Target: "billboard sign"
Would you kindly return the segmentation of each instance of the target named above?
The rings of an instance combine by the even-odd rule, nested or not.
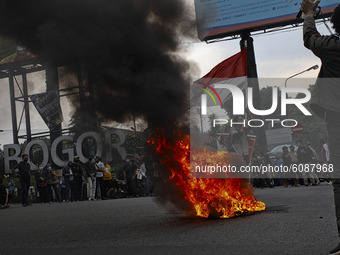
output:
[[[216,38],[240,34],[244,31],[254,31],[286,25],[301,22],[301,20],[297,20],[296,16],[299,11],[302,0],[216,0],[195,0],[196,17],[198,26],[198,36],[200,40],[204,41]],[[339,4],[339,0],[322,0],[320,4],[321,10],[322,17],[330,16],[336,6]]]

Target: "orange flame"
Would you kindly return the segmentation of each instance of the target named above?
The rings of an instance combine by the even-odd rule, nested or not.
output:
[[[170,178],[176,186],[180,187],[184,194],[184,198],[194,207],[197,216],[206,218],[213,215],[222,218],[230,218],[245,213],[260,211],[265,210],[265,203],[256,200],[253,194],[253,189],[248,181],[244,179],[232,179],[190,178],[190,139],[189,135],[181,135],[179,131],[174,135],[179,138],[175,143],[171,143],[162,135],[158,135],[148,142],[156,147],[156,151],[160,154],[162,164],[171,170],[171,174]],[[210,152],[191,152],[194,153],[195,161],[205,160],[210,160],[216,162],[224,163],[228,165],[226,161],[232,156],[225,152],[214,153]]]

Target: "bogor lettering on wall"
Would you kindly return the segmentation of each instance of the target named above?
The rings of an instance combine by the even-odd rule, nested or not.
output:
[[[75,141],[72,136],[60,136],[53,142],[50,149],[48,147],[46,143],[42,140],[33,140],[26,145],[23,152],[29,155],[33,146],[38,146],[41,148],[43,155],[42,165],[46,165],[50,159],[59,167],[64,167],[68,161],[72,161],[75,155],[79,156],[81,162],[85,163],[87,159],[84,155],[82,149],[82,144],[85,139],[90,137],[94,139],[96,143],[96,149],[97,147],[96,155],[102,157],[104,150],[105,152],[105,160],[112,161],[112,152],[114,149],[118,151],[122,159],[125,159],[127,154],[126,149],[122,146],[125,141],[125,133],[120,130],[109,130],[105,132],[103,138],[99,133],[93,132],[88,132],[84,133]],[[22,150],[19,144],[8,144],[4,146],[5,174],[12,173],[12,169],[10,167],[10,162],[14,161],[18,163],[22,160],[21,158]],[[62,153],[66,155],[67,160],[62,160],[57,153],[57,145],[64,141],[75,142],[75,147],[76,148],[67,148],[62,150]],[[37,170],[39,166],[31,162],[31,170]],[[113,134],[118,137],[117,142],[113,143],[112,138]],[[15,153],[9,153],[13,151]]]

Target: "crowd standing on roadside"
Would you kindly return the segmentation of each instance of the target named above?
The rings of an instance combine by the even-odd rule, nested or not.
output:
[[[147,167],[142,156],[128,156],[123,169],[123,179],[121,180],[112,177],[110,164],[107,162],[102,162],[99,156],[94,157],[89,155],[86,163],[82,163],[78,156],[74,156],[73,161],[68,161],[58,176],[57,171],[50,164],[40,165],[37,171],[31,171],[31,165],[28,154],[22,154],[22,161],[13,168],[14,176],[19,178],[20,184],[19,193],[12,178],[8,179],[8,186],[6,187],[2,182],[2,178],[0,178],[0,205],[2,209],[8,208],[8,203],[16,192],[21,194],[22,207],[32,205],[28,203],[30,190],[37,190],[37,200],[42,204],[51,204],[57,202],[76,202],[86,200],[90,201],[118,198],[148,196],[152,195],[152,191],[151,178],[147,177],[153,173],[152,164]],[[34,183],[31,183],[31,176],[34,177],[36,189],[33,187]]]
[[[31,173],[34,177],[37,191],[37,196],[42,204],[51,204],[55,202],[76,202],[86,200],[91,201],[118,198],[148,196],[153,195],[154,184],[158,177],[158,163],[151,160],[147,160],[141,155],[128,155],[122,170],[122,180],[112,177],[110,164],[107,162],[104,163],[99,156],[88,155],[86,163],[82,163],[78,156],[74,156],[73,161],[68,161],[58,175],[56,171],[50,164],[44,165],[40,165],[37,171],[31,171],[28,155],[23,154],[21,162],[13,168],[17,170],[14,176],[18,177],[21,185],[21,199],[23,208],[29,205],[28,200],[29,188],[34,189],[31,184]],[[276,155],[272,160],[267,153],[262,154],[256,148],[253,154],[251,164],[258,165],[288,166],[292,164],[301,165],[311,164],[318,160],[315,150],[307,142],[305,146],[301,140],[297,141],[298,147],[297,152],[294,145],[282,147],[282,155]],[[253,186],[259,188],[272,187],[283,185],[284,187],[306,185],[318,185],[320,181],[319,177],[314,173],[299,172],[294,174],[294,176],[289,176],[283,173],[269,173],[264,177],[256,177],[252,178]],[[13,178],[8,180],[8,186],[4,189],[0,187],[0,205],[4,208],[8,208],[8,203],[14,195],[15,185]],[[324,140],[320,140],[322,163],[328,163],[330,153],[327,144]],[[321,179],[331,183],[331,179],[322,176]]]
[[[297,141],[297,150],[295,145],[282,146],[282,153],[277,153],[276,155],[272,155],[272,159],[268,159],[268,153],[262,154],[255,149],[252,158],[251,165],[258,166],[262,165],[265,166],[271,165],[279,168],[282,166],[288,167],[293,165],[299,171],[287,173],[278,171],[273,174],[272,172],[261,175],[261,173],[251,177],[252,184],[256,188],[260,188],[280,186],[287,187],[291,186],[298,187],[301,185],[308,186],[310,185],[315,186],[320,184],[320,180],[324,181],[328,184],[332,184],[332,173],[324,167],[329,164],[330,155],[330,151],[328,147],[327,140],[320,139],[320,158],[309,142],[305,144],[300,140]],[[316,165],[322,166],[323,171],[316,171]],[[314,167],[314,171],[308,170],[304,170],[309,167],[310,170]]]

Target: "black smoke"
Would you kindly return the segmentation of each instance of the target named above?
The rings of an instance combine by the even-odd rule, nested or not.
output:
[[[93,94],[95,110],[99,119],[107,121],[111,120],[120,122],[130,119],[132,115],[143,118],[153,130],[163,129],[166,134],[170,134],[181,124],[185,123],[185,114],[188,109],[187,94],[190,82],[189,71],[189,63],[180,56],[180,39],[185,35],[192,36],[193,26],[192,14],[188,12],[183,0],[24,0],[0,0],[0,35],[12,38],[20,45],[25,47],[31,52],[49,65],[66,66],[66,70],[62,68],[60,80],[64,87],[66,83],[71,87],[75,85],[79,65],[87,75],[88,83],[93,84]],[[175,202],[179,207],[183,202],[183,195],[178,187],[174,187],[168,180],[169,172],[164,170],[160,175],[167,183],[161,183],[162,189],[159,194],[168,194],[158,200],[164,205],[168,201]]]
[[[166,126],[170,123],[178,123],[187,109],[187,94],[189,82],[188,70],[190,64],[177,54],[180,49],[179,38],[192,24],[191,16],[182,0],[32,0],[28,1],[12,0],[2,0],[0,12],[0,35],[10,37],[44,61],[57,66],[77,64],[88,74],[94,87],[93,95],[97,114],[103,119],[107,120],[124,121],[133,114],[144,118],[152,126]],[[73,72],[71,66],[69,71]]]

